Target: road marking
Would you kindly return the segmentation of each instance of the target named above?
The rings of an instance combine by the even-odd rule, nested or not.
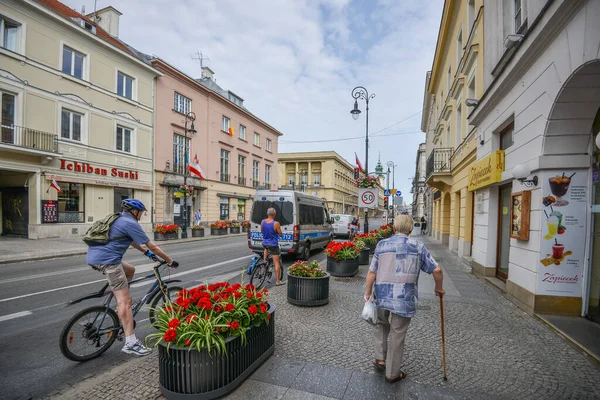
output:
[[[33,313],[29,311],[21,311],[23,312],[19,312],[7,315],[1,316],[0,317],[0,322],[9,320],[25,316],[30,315]]]
[[[18,299],[29,297],[33,296],[52,292],[62,290],[73,288],[96,283],[101,282],[106,282],[106,279],[99,279],[101,280],[96,280],[79,284],[58,288],[48,290],[44,291],[27,294],[13,297],[4,299],[0,299],[0,303]]]

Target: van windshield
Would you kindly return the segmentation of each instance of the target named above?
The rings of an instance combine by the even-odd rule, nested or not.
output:
[[[267,218],[267,209],[273,207],[276,211],[276,216],[275,220],[282,225],[289,225],[293,224],[293,203],[290,201],[264,201],[254,201],[252,211],[252,222],[257,224],[261,223],[263,219]]]

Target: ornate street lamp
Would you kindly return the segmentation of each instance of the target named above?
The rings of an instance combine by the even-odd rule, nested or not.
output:
[[[185,140],[184,147],[185,151],[184,174],[184,193],[183,216],[183,224],[181,238],[187,238],[188,217],[187,208],[187,198],[188,194],[187,189],[188,161],[189,154],[188,135],[187,137],[188,129],[188,122],[192,123],[189,130],[192,134],[198,133],[195,128],[194,123],[196,116],[194,112],[190,112],[186,114],[184,122],[184,128]]]

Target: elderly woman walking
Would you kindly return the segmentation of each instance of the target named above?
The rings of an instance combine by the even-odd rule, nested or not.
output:
[[[382,240],[377,246],[369,270],[366,282],[365,302],[372,296],[373,290],[378,310],[378,322],[374,329],[375,366],[385,370],[386,382],[394,383],[404,378],[408,375],[402,370],[404,346],[406,333],[412,317],[415,316],[418,293],[417,285],[420,271],[433,275],[435,282],[435,292],[437,296],[443,296],[446,292],[442,289],[443,275],[442,270],[426,248],[424,244],[409,237],[413,227],[413,219],[408,215],[398,215],[394,220],[394,227],[395,235],[388,239]]]

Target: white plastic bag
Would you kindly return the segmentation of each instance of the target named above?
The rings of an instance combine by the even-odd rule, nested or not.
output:
[[[366,321],[370,324],[372,325],[376,325],[378,320],[377,315],[377,307],[374,300],[373,295],[371,295],[371,297],[365,302],[361,316]]]

